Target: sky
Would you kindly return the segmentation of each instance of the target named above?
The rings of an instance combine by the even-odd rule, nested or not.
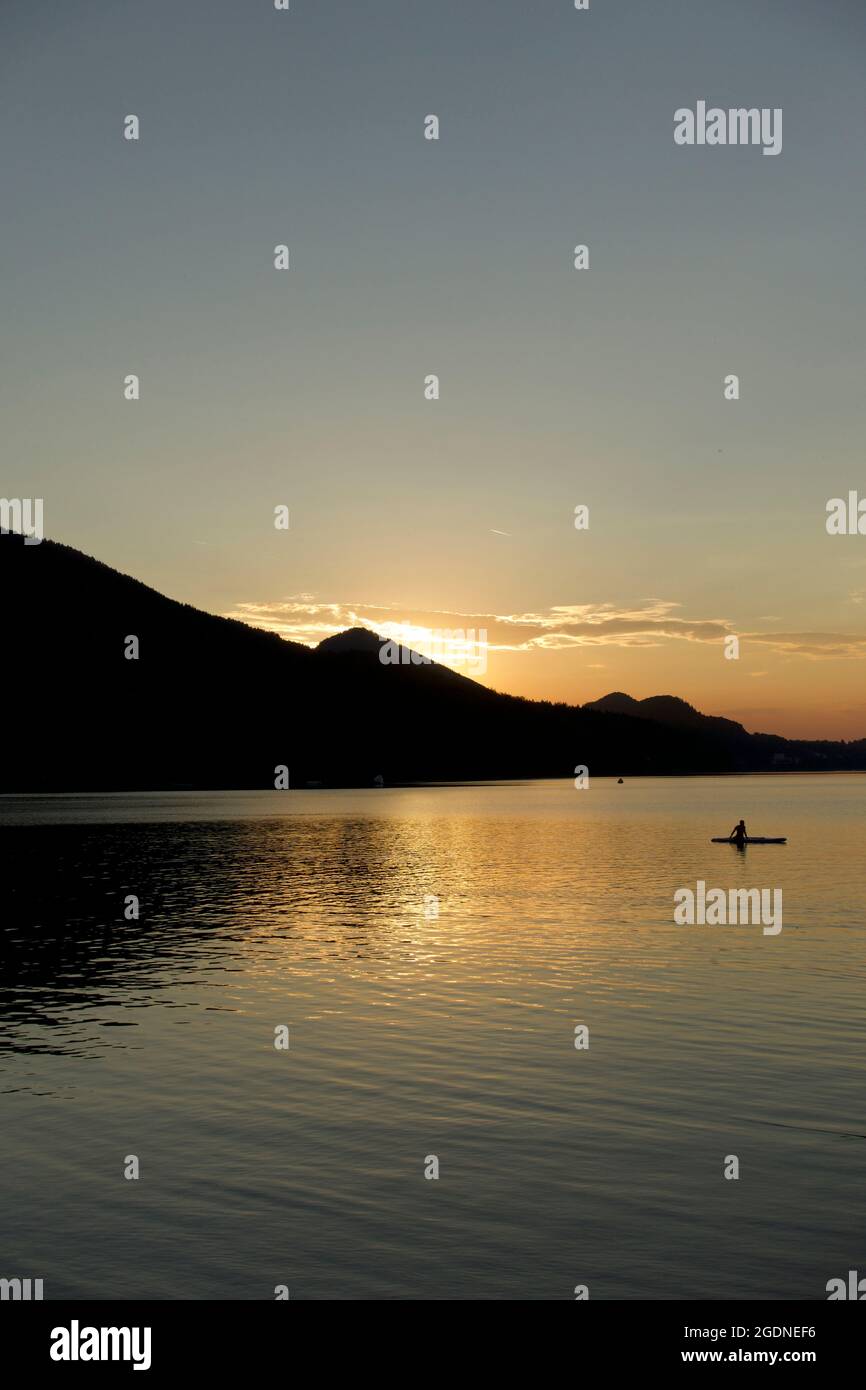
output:
[[[65,6],[5,0],[0,7],[0,158],[4,174],[3,287],[3,496],[44,498],[45,531],[173,597],[311,642],[357,622],[407,639],[427,630],[486,632],[484,683],[514,693],[581,703],[618,689],[639,697],[668,692],[755,729],[806,737],[866,737],[866,535],[827,535],[827,501],[866,489],[866,281],[861,240],[866,219],[866,5],[851,0],[594,0],[581,12],[568,0],[298,0],[282,13],[268,0],[80,0]],[[783,109],[783,149],[675,145],[675,111],[707,105]],[[128,373],[140,377],[140,400],[123,398]],[[123,139],[126,115],[139,116],[139,140]],[[274,268],[274,246],[286,244],[291,268]],[[589,269],[573,268],[577,244],[589,246]],[[724,399],[727,375],[739,376],[740,399]],[[428,375],[439,376],[439,400],[424,399]],[[424,139],[429,114],[440,120],[439,140]],[[276,506],[289,507],[289,529],[274,527]],[[588,529],[574,528],[575,506],[588,507]]]

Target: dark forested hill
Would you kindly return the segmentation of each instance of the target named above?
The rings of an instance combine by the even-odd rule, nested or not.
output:
[[[585,707],[531,701],[497,693],[439,665],[383,665],[378,658],[379,638],[361,629],[327,639],[315,650],[181,604],[67,546],[48,541],[27,547],[17,535],[0,535],[0,591],[3,597],[3,743],[1,791],[197,787],[273,787],[275,767],[288,765],[291,784],[368,785],[379,775],[385,782],[573,775],[579,764],[594,774],[731,772],[752,770],[866,768],[866,743],[792,742],[769,735],[751,735],[732,721],[708,718],[672,696],[637,702],[619,694]],[[130,637],[138,638],[138,660],[123,656]]]

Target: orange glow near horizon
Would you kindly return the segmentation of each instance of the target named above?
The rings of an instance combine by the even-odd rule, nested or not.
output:
[[[583,704],[618,690],[639,699],[661,694],[678,696],[704,713],[736,720],[752,732],[775,733],[790,738],[855,740],[866,737],[866,698],[862,689],[866,640],[856,636],[819,640],[820,634],[797,635],[770,630],[740,637],[738,658],[725,658],[726,625],[718,621],[695,623],[667,616],[665,604],[613,617],[608,611],[558,610],[561,621],[544,613],[509,618],[427,611],[398,620],[387,606],[320,604],[307,595],[272,605],[239,605],[229,615],[313,647],[327,636],[360,626],[498,691],[538,700]]]

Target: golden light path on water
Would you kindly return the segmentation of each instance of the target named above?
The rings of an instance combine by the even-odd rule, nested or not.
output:
[[[863,818],[866,778],[837,776],[608,781],[578,792],[570,782],[330,792],[185,794],[5,799],[0,806],[11,869],[3,891],[4,943],[0,1091],[4,1169],[10,1176],[9,1258],[52,1277],[55,1295],[258,1297],[282,1275],[296,1297],[567,1297],[582,1278],[598,1297],[821,1297],[827,1278],[856,1264],[866,1214],[862,1192]],[[784,896],[783,930],[767,937],[759,926],[675,926],[674,891],[701,881],[716,887],[777,886]],[[709,843],[744,814],[752,831],[788,834],[788,845],[746,850]],[[125,1153],[140,1153],[147,1180],[136,1187],[107,1180]],[[122,921],[126,893],[141,895],[140,921]],[[440,1182],[423,1180],[426,1155],[439,1155]],[[721,1177],[729,1153],[743,1165],[738,1183]],[[274,1048],[278,1028],[289,1029],[288,1051]],[[588,1028],[589,1048],[575,1049],[577,1027]]]

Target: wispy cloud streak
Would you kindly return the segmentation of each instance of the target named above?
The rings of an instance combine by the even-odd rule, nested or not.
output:
[[[350,627],[366,627],[389,639],[408,641],[420,630],[485,630],[488,651],[515,652],[609,646],[623,648],[658,647],[669,641],[718,643],[735,633],[742,643],[759,643],[780,655],[817,659],[854,659],[866,657],[866,635],[825,632],[740,631],[729,620],[717,617],[689,618],[680,614],[680,603],[653,600],[633,608],[621,608],[609,603],[556,605],[545,611],[502,614],[407,609],[398,605],[319,601],[311,594],[299,594],[271,603],[241,602],[225,615],[279,634],[288,639],[311,646]]]

